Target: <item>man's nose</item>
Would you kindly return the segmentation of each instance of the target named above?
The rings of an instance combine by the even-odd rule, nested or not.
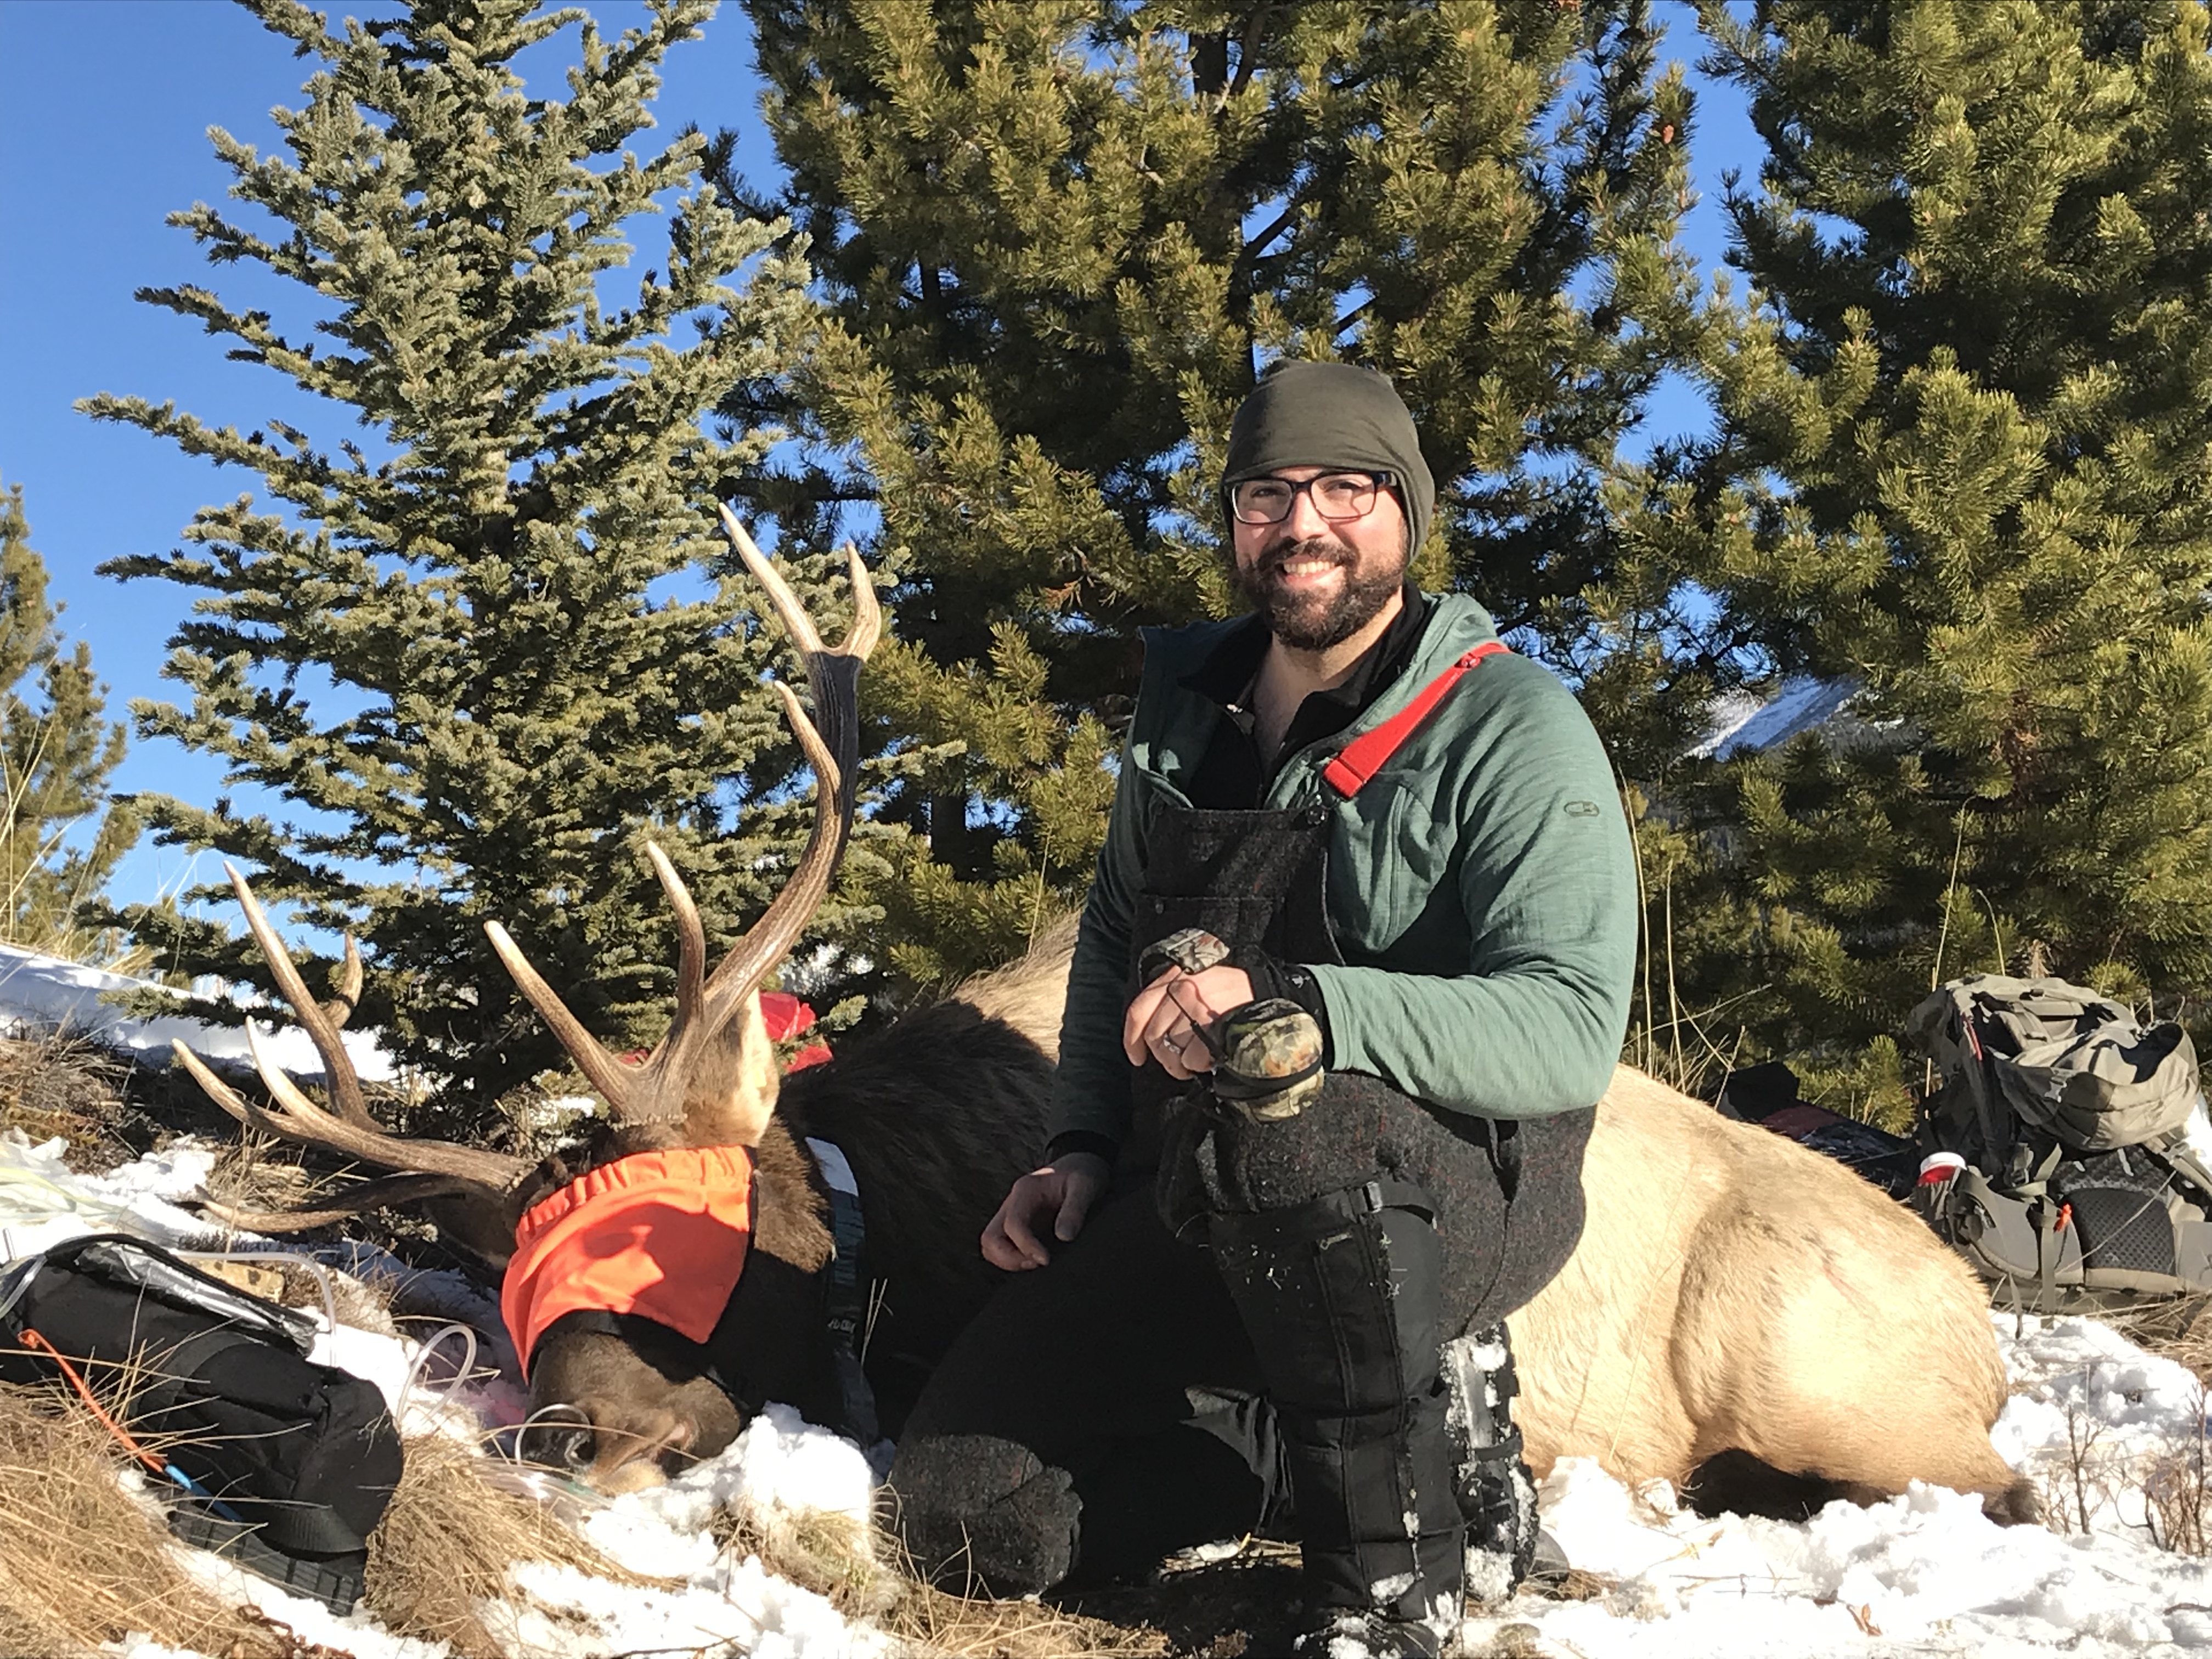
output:
[[[1311,488],[1298,490],[1293,496],[1290,511],[1284,522],[1283,529],[1294,538],[1302,539],[1329,533],[1332,528],[1329,521],[1321,514]]]

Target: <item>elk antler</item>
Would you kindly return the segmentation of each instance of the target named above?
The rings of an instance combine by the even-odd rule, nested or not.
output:
[[[641,1066],[623,1065],[582,1026],[496,921],[484,928],[503,964],[618,1121],[680,1122],[701,1060],[798,937],[826,894],[845,848],[854,806],[859,734],[857,687],[861,665],[879,639],[882,618],[872,584],[856,550],[847,548],[854,617],[842,644],[828,648],[793,592],[726,506],[722,523],[739,557],[766,591],[770,607],[802,657],[815,709],[811,720],[787,684],[776,682],[788,722],[817,777],[816,813],[811,836],[793,876],[711,976],[707,975],[704,927],[687,888],[659,847],[648,842],[644,850],[676,915],[678,949],[677,1007],[669,1031]]]
[[[241,874],[227,862],[224,868],[281,990],[323,1060],[332,1109],[319,1107],[273,1061],[250,1018],[245,1029],[258,1071],[275,1104],[257,1107],[237,1093],[181,1042],[172,1042],[173,1053],[212,1100],[241,1122],[294,1142],[337,1152],[382,1169],[459,1178],[502,1191],[518,1179],[526,1166],[519,1159],[453,1143],[392,1136],[367,1112],[357,1074],[339,1036],[360,992],[362,968],[350,937],[337,996],[329,1006],[319,1006],[310,998],[293,962]]]

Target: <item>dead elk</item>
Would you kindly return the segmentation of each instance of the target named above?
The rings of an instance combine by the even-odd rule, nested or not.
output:
[[[503,935],[494,933],[510,969],[605,1100],[617,1126],[583,1178],[635,1153],[743,1148],[753,1182],[744,1266],[711,1329],[695,1341],[645,1317],[562,1316],[538,1344],[530,1370],[533,1405],[568,1415],[551,1438],[568,1461],[601,1486],[624,1486],[728,1443],[759,1399],[784,1399],[821,1421],[854,1425],[825,1283],[831,1258],[828,1181],[809,1136],[842,1146],[857,1179],[866,1225],[863,1277],[884,1287],[864,1358],[887,1429],[992,1287],[975,1241],[1000,1196],[1040,1147],[1072,929],[1000,975],[778,1085],[756,990],[824,892],[850,817],[854,684],[876,624],[858,568],[862,618],[837,652],[826,651],[771,568],[732,530],[805,656],[826,743],[791,702],[789,714],[818,774],[816,833],[790,885],[709,979],[697,912],[664,857],[650,854],[679,921],[678,996],[670,1035],[641,1067],[627,1068],[588,1036]],[[1589,1217],[1582,1241],[1554,1281],[1513,1319],[1528,1460],[1540,1475],[1562,1456],[1589,1456],[1622,1479],[1681,1480],[1723,1452],[1867,1496],[1899,1492],[1914,1479],[1980,1494],[1998,1519],[2031,1517],[2033,1490],[1999,1459],[1988,1437],[2006,1389],[1984,1293],[1964,1266],[1907,1212],[1843,1165],[1621,1067],[1597,1113],[1583,1176]],[[318,1009],[240,880],[240,903],[332,1079],[327,1111],[264,1063],[275,1107],[251,1107],[188,1059],[205,1085],[246,1121],[405,1174],[349,1207],[459,1188],[493,1200],[507,1231],[573,1170],[530,1172],[491,1153],[390,1137],[363,1109],[337,1036],[353,991]]]
[[[710,975],[702,923],[685,885],[657,846],[645,850],[677,919],[677,1001],[668,1034],[640,1065],[624,1063],[590,1035],[496,923],[486,928],[503,963],[606,1105],[610,1126],[581,1159],[536,1165],[473,1147],[393,1136],[369,1113],[339,1036],[361,976],[350,945],[339,999],[317,1006],[243,878],[231,871],[234,889],[283,992],[323,1059],[331,1104],[320,1107],[254,1046],[270,1105],[249,1103],[179,1046],[179,1056],[212,1097],[248,1125],[399,1175],[357,1188],[336,1206],[285,1214],[215,1213],[256,1231],[295,1231],[380,1206],[454,1197],[492,1223],[477,1238],[489,1254],[507,1245],[506,1309],[528,1371],[534,1427],[525,1449],[613,1491],[641,1485],[727,1445],[761,1403],[779,1400],[849,1432],[895,1431],[921,1381],[996,1283],[973,1243],[1006,1188],[1040,1151],[1072,927],[1054,930],[1028,958],[907,1018],[874,1041],[843,1045],[833,1060],[779,1079],[757,994],[826,893],[849,830],[857,744],[856,678],[880,629],[872,587],[854,556],[855,619],[843,643],[829,649],[776,572],[726,513],[726,527],[805,661],[815,712],[811,720],[782,685],[787,716],[817,776],[816,824],[798,866],[765,913]],[[833,1276],[833,1182],[856,1187],[860,1236],[855,1273]],[[615,1237],[646,1241],[619,1269],[600,1260]]]

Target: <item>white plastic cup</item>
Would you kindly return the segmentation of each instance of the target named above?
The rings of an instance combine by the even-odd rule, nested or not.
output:
[[[1952,1180],[1966,1167],[1962,1155],[1948,1151],[1938,1151],[1929,1155],[1920,1164],[1917,1185],[1923,1187]]]

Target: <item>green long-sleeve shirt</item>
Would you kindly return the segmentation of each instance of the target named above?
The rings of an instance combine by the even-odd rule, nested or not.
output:
[[[1334,1069],[1370,1073],[1437,1106],[1502,1120],[1533,1117],[1593,1105],[1606,1087],[1625,1032],[1637,930],[1636,886],[1628,836],[1608,763],[1594,730],[1569,691],[1538,664],[1496,653],[1468,672],[1378,775],[1348,801],[1322,781],[1322,769],[1341,746],[1396,714],[1468,648],[1497,636],[1492,617],[1472,599],[1451,595],[1426,600],[1431,612],[1411,663],[1346,730],[1289,757],[1261,803],[1270,809],[1324,802],[1333,808],[1325,902],[1343,964],[1308,963],[1326,1002]],[[1146,662],[1110,818],[1071,970],[1054,1111],[1054,1133],[1079,1130],[1119,1142],[1128,1130],[1131,1068],[1120,1045],[1132,929],[1155,821],[1162,806],[1188,805],[1182,787],[1203,757],[1224,711],[1182,684],[1236,623],[1146,632]]]

